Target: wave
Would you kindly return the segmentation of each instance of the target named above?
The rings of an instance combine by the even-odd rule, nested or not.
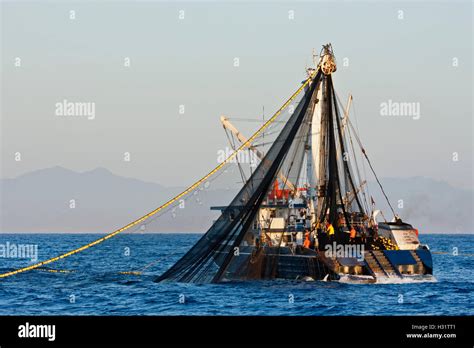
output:
[[[401,277],[387,277],[375,278],[369,275],[342,275],[338,281],[338,282],[342,283],[355,284],[366,284],[370,283],[375,284],[394,284],[417,283],[436,283],[437,279],[431,275],[408,275]]]

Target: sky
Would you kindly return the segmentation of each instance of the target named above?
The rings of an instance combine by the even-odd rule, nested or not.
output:
[[[159,183],[165,186],[184,186],[195,181],[216,165],[219,151],[229,146],[219,119],[221,115],[256,119],[269,118],[299,86],[305,75],[305,68],[311,65],[313,47],[319,53],[322,44],[332,43],[339,67],[333,76],[336,91],[344,103],[350,92],[354,98],[350,119],[359,126],[360,135],[378,175],[382,177],[402,177],[423,176],[445,181],[454,186],[473,189],[472,1],[383,2],[230,2],[82,2],[62,1],[2,2],[1,178],[11,178],[27,172],[59,165],[79,172],[103,166],[116,174]],[[58,115],[58,106],[65,101],[94,104],[94,117]],[[413,103],[420,113],[401,116],[382,114],[381,107],[390,103]],[[250,136],[259,123],[234,122],[245,135]]]

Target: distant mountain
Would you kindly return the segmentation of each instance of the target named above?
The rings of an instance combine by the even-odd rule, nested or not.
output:
[[[12,179],[0,180],[1,190],[1,210],[0,231],[5,232],[107,232],[122,226],[154,209],[181,191],[181,188],[166,188],[158,184],[115,175],[106,169],[102,168],[80,173],[59,167],[54,167],[28,173]],[[186,202],[184,209],[177,209],[173,215],[170,211],[149,225],[149,229],[156,231],[202,231],[209,227],[217,212],[210,212],[209,207],[214,201],[219,204],[226,204],[226,197],[232,198],[233,193],[226,190],[215,190],[199,194],[201,204],[196,203],[196,199]],[[70,208],[71,200],[75,200],[75,208]]]
[[[102,168],[80,173],[59,167],[54,167],[28,173],[12,179],[0,179],[1,197],[0,232],[109,232],[152,210],[182,190],[180,187],[168,188],[157,184],[115,175],[106,169]],[[387,178],[382,181],[392,203],[403,219],[417,226],[421,233],[464,233],[473,231],[473,191],[455,188],[444,182],[422,177],[412,178]],[[179,208],[165,213],[146,227],[146,231],[181,232],[204,232],[218,215],[216,211],[209,211],[211,205],[224,205],[232,199],[237,191],[221,189],[204,189],[185,203],[184,209]],[[370,183],[371,194],[378,205],[384,208],[385,216],[391,218],[388,208],[384,206],[384,199],[375,183]],[[403,208],[398,208],[398,200],[403,200]],[[75,208],[70,208],[71,200],[75,200]]]

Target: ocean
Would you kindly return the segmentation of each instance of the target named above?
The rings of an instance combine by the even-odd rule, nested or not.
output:
[[[314,281],[308,282],[281,280],[266,281],[232,282],[211,284],[155,283],[154,278],[166,270],[198,240],[201,235],[184,233],[170,234],[142,234],[120,235],[74,256],[48,265],[48,270],[35,270],[0,279],[0,315],[194,315],[271,316],[408,315],[474,315],[474,235],[427,234],[420,236],[423,243],[428,244],[433,253],[434,278],[421,282],[409,281],[400,283],[366,284]],[[4,273],[15,268],[32,264],[36,257],[40,260],[55,256],[99,238],[99,234],[0,234],[0,272]],[[11,249],[30,244],[32,253],[25,259],[11,253]],[[142,274],[123,274],[127,272],[143,270]],[[8,245],[11,254],[5,254]]]

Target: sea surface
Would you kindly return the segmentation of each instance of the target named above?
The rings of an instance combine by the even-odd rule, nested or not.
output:
[[[420,282],[413,281],[378,284],[354,284],[345,282],[301,281],[276,280],[272,281],[230,282],[219,284],[154,283],[154,278],[166,270],[198,240],[199,234],[127,234],[118,236],[73,256],[48,265],[48,270],[35,270],[0,279],[0,315],[238,315],[320,315],[324,316],[349,315],[474,315],[474,235],[421,235],[422,242],[428,244],[433,253],[434,269],[434,278]],[[0,247],[30,244],[37,247],[38,259],[43,260],[75,248],[99,238],[99,234],[0,234]],[[28,259],[15,257],[11,255],[0,255],[0,272],[4,273],[15,268],[32,264],[31,254]],[[144,271],[138,275],[121,273],[140,270]]]

